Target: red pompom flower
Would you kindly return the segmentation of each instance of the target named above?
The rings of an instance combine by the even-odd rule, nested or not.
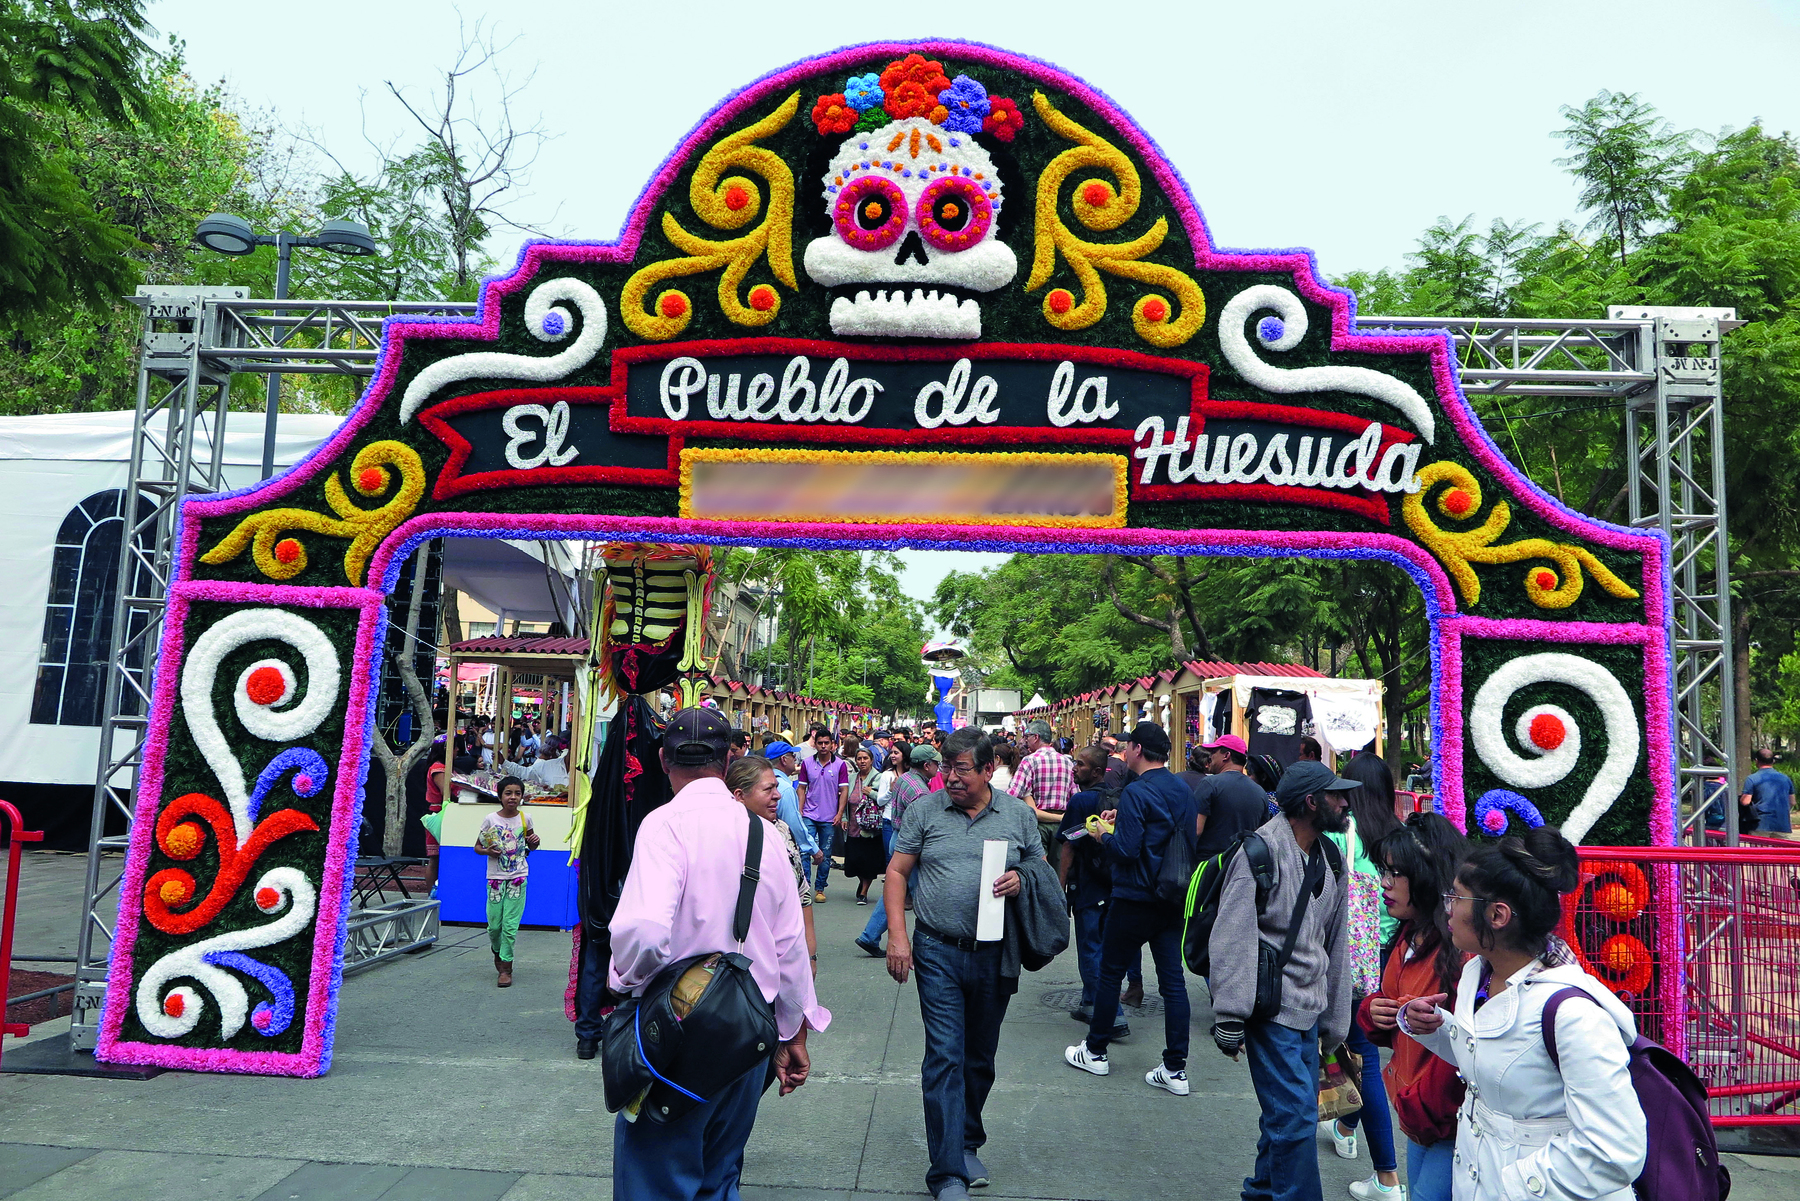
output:
[[[982,124],[982,131],[993,135],[1003,142],[1011,142],[1022,126],[1023,118],[1015,102],[1009,99],[1000,97],[990,97],[990,111]]]
[[[928,116],[938,104],[937,96],[952,86],[939,61],[925,59],[915,52],[900,60],[891,63],[881,72],[880,85],[884,94],[883,106],[893,119]]]
[[[820,96],[812,110],[812,120],[819,133],[829,135],[842,135],[851,132],[861,114],[849,105],[844,93]]]

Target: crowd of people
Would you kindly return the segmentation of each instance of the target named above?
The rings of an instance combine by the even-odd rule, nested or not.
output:
[[[1146,948],[1163,1002],[1163,1049],[1142,1077],[1149,1088],[1189,1096],[1191,924],[1184,895],[1216,870],[1204,953],[1213,1045],[1228,1058],[1246,1058],[1261,1120],[1245,1201],[1321,1199],[1320,1154],[1369,1159],[1370,1175],[1350,1185],[1353,1198],[1478,1201],[1488,1198],[1627,1198],[1646,1159],[1646,1122],[1629,1074],[1633,1016],[1555,937],[1561,895],[1578,886],[1576,851],[1553,827],[1476,846],[1437,813],[1397,816],[1393,780],[1383,760],[1364,753],[1331,768],[1309,738],[1291,766],[1254,758],[1234,735],[1191,748],[1176,766],[1169,734],[1152,722],[1075,749],[1035,721],[1010,739],[975,730],[778,733],[754,741],[708,708],[673,713],[661,753],[675,796],[645,819],[611,931],[610,989],[621,999],[639,995],[687,957],[739,947],[776,1019],[780,1040],[751,1073],[667,1123],[624,1112],[615,1125],[616,1197],[731,1197],[762,1091],[777,1080],[783,1095],[804,1085],[811,1069],[805,1039],[831,1022],[816,996],[816,907],[828,901],[835,866],[873,912],[854,942],[902,984],[915,984],[925,1031],[921,1081],[931,1195],[956,1201],[990,1182],[981,1154],[1002,1023],[1021,975],[1071,944],[1080,976],[1082,1037],[1062,1053],[1070,1068],[1106,1077],[1130,1028],[1120,1007],[1141,1005]],[[1355,1077],[1362,1108],[1319,1122],[1322,1053]],[[750,877],[743,809],[770,824],[759,877]],[[756,885],[748,935],[731,941],[741,878]],[[529,831],[508,829],[495,836],[499,876]],[[495,954],[510,951],[503,878]],[[1550,998],[1573,987],[1592,1001],[1548,1010]],[[982,918],[990,904],[1006,907],[1002,938]],[[984,855],[1004,841],[1004,864]]]

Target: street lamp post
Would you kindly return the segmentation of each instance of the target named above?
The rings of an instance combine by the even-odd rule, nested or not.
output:
[[[196,230],[195,241],[203,247],[227,255],[248,255],[259,246],[273,245],[277,251],[277,273],[274,299],[279,302],[288,298],[293,247],[318,247],[334,253],[360,257],[376,255],[377,247],[369,228],[358,222],[340,219],[325,222],[317,236],[302,237],[284,229],[273,235],[255,233],[247,222],[232,214],[214,213],[202,220]],[[273,476],[281,377],[280,373],[269,373],[265,401],[265,427],[261,479]]]

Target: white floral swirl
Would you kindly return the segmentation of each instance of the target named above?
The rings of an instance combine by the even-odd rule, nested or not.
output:
[[[1566,684],[1587,694],[1598,707],[1605,721],[1606,755],[1583,797],[1562,822],[1562,833],[1578,845],[1595,823],[1617,801],[1640,757],[1640,727],[1629,695],[1612,674],[1594,662],[1571,654],[1550,652],[1522,656],[1505,663],[1484,682],[1476,694],[1470,716],[1470,736],[1480,760],[1502,781],[1517,788],[1545,788],[1565,778],[1579,761],[1582,734],[1569,712],[1553,705],[1536,705],[1520,716],[1514,732],[1520,745],[1536,753],[1532,759],[1520,755],[1509,746],[1502,728],[1503,712],[1508,699],[1523,686],[1546,682]],[[1529,736],[1533,719],[1542,715],[1557,718],[1564,730],[1560,745],[1542,752]]]
[[[193,741],[216,776],[230,808],[240,845],[248,840],[254,826],[244,768],[221,729],[213,705],[213,688],[225,656],[240,647],[259,640],[283,641],[300,653],[307,667],[306,691],[300,702],[287,710],[259,704],[249,694],[248,682],[253,670],[277,665],[264,659],[242,672],[233,689],[236,714],[247,733],[270,742],[292,742],[313,732],[334,708],[341,686],[340,656],[328,637],[314,623],[285,609],[244,609],[226,616],[195,640],[182,671],[180,690],[182,707]],[[294,687],[291,667],[281,666],[285,691],[281,703],[291,696]]]
[[[575,340],[555,355],[539,356],[490,351],[466,353],[447,357],[423,369],[408,385],[401,399],[400,421],[409,422],[432,394],[449,383],[476,378],[514,379],[543,382],[559,379],[590,362],[600,349],[606,335],[607,319],[605,303],[593,288],[576,279],[564,277],[545,281],[528,294],[524,312],[527,331],[543,342],[561,342],[573,332],[574,320],[568,309],[553,301],[571,301],[581,314],[581,330]]]
[[[1257,310],[1272,309],[1280,316],[1281,331],[1270,337],[1259,327],[1257,339],[1269,351],[1284,352],[1297,346],[1309,328],[1305,305],[1289,290],[1273,285],[1256,285],[1240,291],[1225,305],[1220,317],[1219,336],[1224,357],[1246,381],[1270,393],[1285,394],[1333,391],[1363,395],[1385,403],[1402,413],[1428,442],[1434,442],[1435,421],[1426,400],[1410,386],[1395,377],[1367,368],[1347,366],[1320,366],[1300,368],[1278,368],[1261,360],[1245,336],[1246,321]]]
[[[207,954],[269,946],[299,934],[313,918],[317,893],[312,883],[295,867],[276,867],[264,873],[256,883],[253,897],[272,889],[277,894],[269,905],[257,905],[266,912],[275,912],[285,901],[289,911],[267,925],[224,933],[188,945],[159,958],[138,981],[134,999],[138,1020],[154,1036],[172,1039],[188,1034],[196,1027],[206,1006],[196,989],[184,983],[163,996],[162,989],[171,980],[185,978],[200,982],[213,996],[220,1010],[221,1040],[231,1039],[242,1027],[250,1012],[246,989],[235,975],[207,961]]]

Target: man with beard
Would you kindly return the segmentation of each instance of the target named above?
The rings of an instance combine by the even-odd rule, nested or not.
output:
[[[1045,855],[1033,808],[1020,799],[990,786],[994,763],[992,743],[980,729],[966,726],[943,739],[943,788],[906,807],[888,866],[883,897],[888,917],[887,969],[901,985],[915,972],[925,1033],[921,1086],[931,1162],[925,1183],[936,1201],[968,1201],[968,1189],[989,1183],[978,1153],[986,1138],[980,1115],[995,1080],[995,1061],[1001,1025],[1019,978],[1002,974],[1002,940],[982,941],[976,938],[984,842],[1006,842],[1005,870],[992,884],[993,896],[1017,896],[1022,887],[1018,864]],[[914,938],[907,939],[903,910],[909,880],[913,886]]]
[[[1255,1174],[1242,1183],[1244,1201],[1316,1201],[1323,1195],[1315,1139],[1320,1045],[1335,1049],[1346,1037],[1351,1019],[1346,924],[1347,870],[1324,833],[1347,830],[1350,794],[1359,787],[1317,762],[1301,760],[1286,771],[1276,793],[1281,812],[1255,831],[1271,851],[1276,880],[1259,912],[1256,886],[1245,854],[1238,854],[1227,867],[1210,944],[1214,1042],[1231,1059],[1247,1049],[1253,1086],[1262,1110]],[[1277,975],[1280,985],[1277,1009],[1258,998],[1259,962],[1265,945],[1273,955],[1292,947]],[[1291,942],[1288,933],[1296,921],[1299,929]]]

